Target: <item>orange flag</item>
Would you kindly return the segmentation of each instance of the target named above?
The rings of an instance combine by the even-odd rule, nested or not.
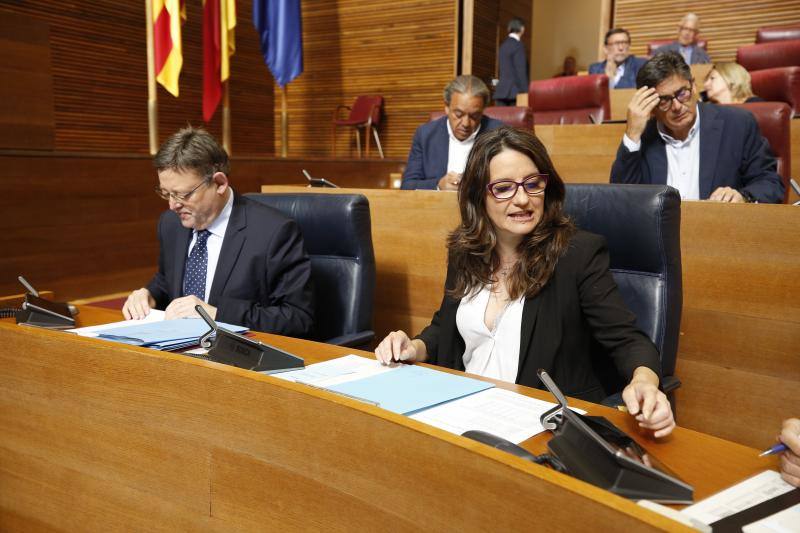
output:
[[[186,19],[185,0],[153,0],[153,9],[154,47],[156,79],[166,90],[177,98],[179,94],[179,77],[182,66],[181,22]]]

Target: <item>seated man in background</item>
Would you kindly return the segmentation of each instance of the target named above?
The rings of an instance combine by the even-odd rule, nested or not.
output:
[[[127,319],[144,318],[152,308],[165,309],[167,319],[197,316],[195,306],[199,304],[215,319],[260,331],[298,337],[307,336],[312,332],[313,310],[309,259],[305,251],[302,237],[295,222],[275,210],[235,193],[228,182],[229,163],[227,154],[207,131],[188,127],[171,136],[160,148],[154,159],[159,181],[155,192],[169,203],[169,211],[162,213],[158,228],[160,251],[158,271],[147,286],[133,291],[124,304],[123,313]]]
[[[697,37],[699,33],[699,17],[693,13],[689,13],[682,18],[679,26],[679,30],[677,40],[658,49],[657,53],[672,51],[680,53],[687,64],[706,64],[712,62],[705,50],[697,45]]]
[[[704,199],[726,202],[754,202],[779,203],[783,201],[784,187],[776,171],[777,164],[752,114],[742,109],[698,102],[699,96],[689,67],[680,54],[673,52],[658,53],[642,67],[637,78],[637,90],[628,106],[626,131],[611,170],[611,183],[667,184],[678,189],[683,199]]]
[[[631,39],[627,30],[620,28],[612,28],[605,35],[605,47],[606,60],[589,65],[589,74],[606,74],[609,79],[609,87],[613,89],[634,88],[636,83],[636,77],[639,70],[647,60],[631,55],[630,50]]]
[[[401,189],[424,189],[457,190],[468,156],[476,137],[502,125],[500,121],[483,116],[483,111],[489,102],[490,96],[488,88],[479,78],[469,75],[461,75],[450,82],[444,90],[445,116],[418,127],[415,133],[401,185]]]

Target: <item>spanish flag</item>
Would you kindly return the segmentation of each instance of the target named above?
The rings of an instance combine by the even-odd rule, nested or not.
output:
[[[204,81],[203,104],[203,115],[204,121],[209,122],[213,116],[218,106],[222,96],[222,84],[230,77],[230,58],[235,51],[234,29],[236,25],[236,15],[235,0],[204,0],[203,36],[204,54],[204,60],[203,77]]]
[[[182,64],[181,27],[181,21],[186,19],[185,0],[152,0],[154,47],[156,79],[166,90],[177,98],[179,94],[179,86],[178,82]]]

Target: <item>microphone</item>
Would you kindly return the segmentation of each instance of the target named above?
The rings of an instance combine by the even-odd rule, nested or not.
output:
[[[35,297],[40,297],[39,293],[22,275],[18,276],[18,281],[21,283],[28,293]],[[70,313],[73,317],[79,315],[79,309],[75,305],[71,304],[66,304],[68,308]]]

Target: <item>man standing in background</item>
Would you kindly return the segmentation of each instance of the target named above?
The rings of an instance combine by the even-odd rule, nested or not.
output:
[[[528,93],[528,68],[525,47],[520,40],[525,31],[524,22],[519,18],[512,18],[507,25],[508,38],[501,44],[499,51],[499,82],[496,88],[494,96],[495,104],[499,106],[515,106],[517,93]]]

